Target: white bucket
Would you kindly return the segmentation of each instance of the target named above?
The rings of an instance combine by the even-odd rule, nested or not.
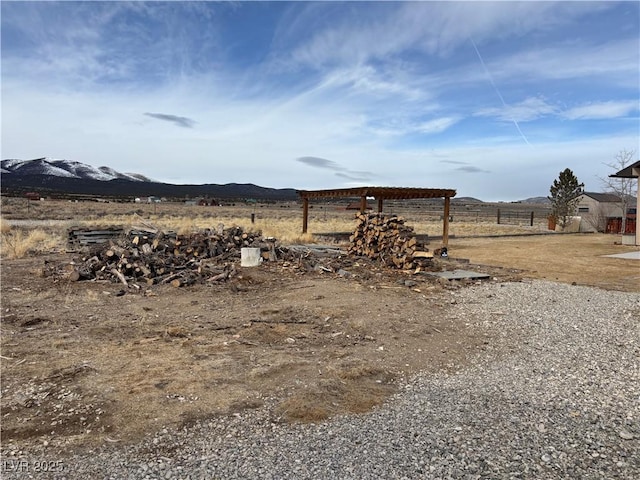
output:
[[[260,252],[260,248],[254,248],[243,247],[241,250],[241,267],[254,267],[259,265],[262,260]]]

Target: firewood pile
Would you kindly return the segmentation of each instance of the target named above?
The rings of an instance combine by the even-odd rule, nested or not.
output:
[[[362,213],[356,216],[357,222],[356,230],[350,237],[350,244],[348,248],[348,254],[367,257],[378,261],[387,266],[406,270],[426,267],[432,264],[433,253],[427,250],[423,244],[419,243],[412,227],[405,224],[405,220],[401,217],[395,216],[387,216],[383,214],[366,214]]]
[[[259,247],[264,260],[273,260],[277,259],[275,239],[263,238],[260,232],[256,233],[245,232],[239,227],[226,228],[220,225],[214,230],[207,230],[187,235],[166,234],[161,231],[150,231],[132,230],[118,238],[105,243],[92,246],[87,254],[71,265],[68,277],[71,281],[86,280],[107,280],[139,288],[143,285],[170,284],[177,287],[207,282],[222,282],[236,274],[235,261],[240,258],[241,247]]]

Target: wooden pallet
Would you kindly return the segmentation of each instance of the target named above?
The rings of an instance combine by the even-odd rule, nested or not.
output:
[[[105,243],[124,234],[125,230],[121,227],[110,227],[98,229],[92,229],[77,227],[71,227],[68,231],[67,245],[68,249],[73,251],[85,246],[89,246],[97,244]]]

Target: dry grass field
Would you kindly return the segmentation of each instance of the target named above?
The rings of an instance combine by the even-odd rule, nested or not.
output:
[[[395,390],[401,379],[420,371],[456,371],[476,351],[491,348],[492,339],[469,334],[464,319],[449,315],[451,293],[474,282],[450,282],[381,267],[366,259],[345,257],[336,260],[347,275],[321,269],[308,271],[288,262],[267,262],[256,268],[239,268],[239,274],[226,283],[175,288],[169,285],[155,285],[136,290],[105,281],[71,281],[45,276],[46,265],[66,265],[80,254],[65,252],[65,230],[72,225],[153,225],[162,229],[186,232],[223,224],[258,230],[285,243],[330,242],[332,237],[312,234],[351,231],[354,213],[327,207],[313,209],[309,235],[301,236],[301,211],[297,205],[198,207],[99,203],[37,202],[2,198],[1,297],[2,440],[5,445],[45,442],[69,451],[106,442],[127,442],[166,426],[178,426],[216,415],[229,415],[248,408],[268,407],[277,421],[315,421],[343,413],[358,413],[373,408]],[[450,259],[435,259],[435,268],[465,268],[490,274],[490,282],[520,281],[528,277],[597,287],[640,292],[640,262],[601,256],[637,249],[614,244],[619,238],[607,235],[546,234],[544,225],[497,225],[478,217],[474,222],[451,222]],[[400,212],[419,233],[431,236],[430,248],[439,247],[440,222],[416,208]]]

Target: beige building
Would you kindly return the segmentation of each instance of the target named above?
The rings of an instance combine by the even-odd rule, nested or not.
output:
[[[618,218],[622,217],[622,210],[619,197],[615,194],[607,193],[584,192],[579,198],[576,216],[581,217],[580,228],[580,232],[605,232],[607,228],[608,220],[612,218]]]

